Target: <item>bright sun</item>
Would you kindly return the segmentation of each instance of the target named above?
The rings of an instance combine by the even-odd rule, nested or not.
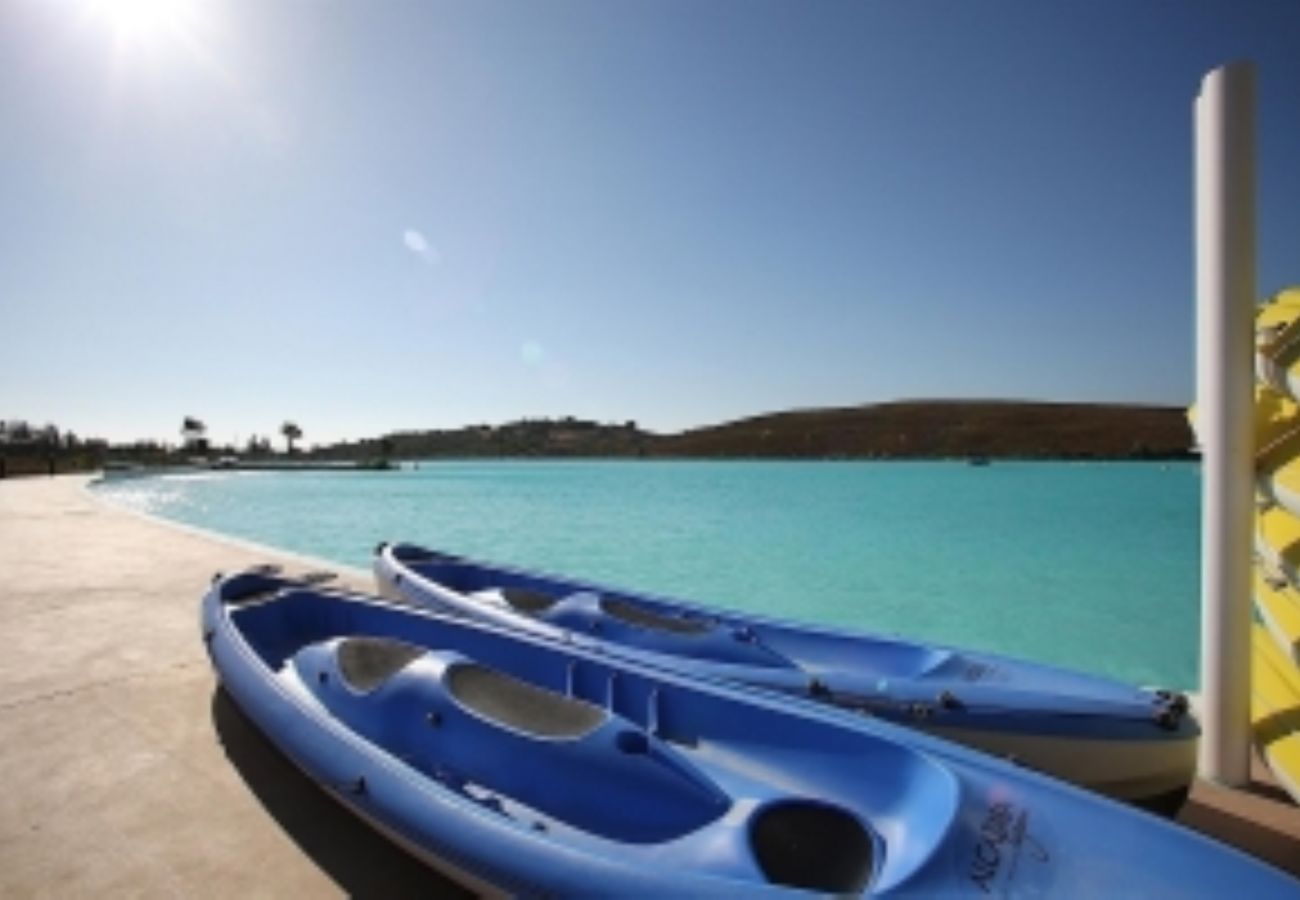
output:
[[[197,8],[196,0],[91,0],[89,5],[94,16],[114,30],[120,40],[131,42],[152,42],[162,39],[181,37],[191,28]]]

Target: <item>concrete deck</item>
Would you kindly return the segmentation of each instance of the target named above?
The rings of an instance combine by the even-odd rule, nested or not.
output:
[[[198,601],[212,574],[262,562],[278,562],[295,571],[308,567],[304,560],[172,527],[108,507],[86,493],[84,477],[0,480],[0,671],[0,776],[5,780],[0,811],[0,896],[131,894],[141,896],[453,896],[461,891],[377,836],[323,794],[276,752],[216,688],[198,633]],[[1251,791],[1227,791],[1200,784],[1182,821],[1300,875],[1300,813],[1261,772]],[[367,573],[349,572],[342,582],[369,589]]]
[[[0,480],[0,715],[0,896],[446,896],[464,893],[379,837],[321,792],[270,745],[216,687],[198,632],[198,601],[212,574],[260,562],[279,562],[292,572],[305,569],[304,560],[204,537],[108,507],[84,492],[85,477]],[[369,588],[367,574],[353,571],[342,582]]]

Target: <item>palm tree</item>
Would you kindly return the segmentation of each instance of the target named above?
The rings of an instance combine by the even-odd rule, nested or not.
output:
[[[206,425],[199,419],[189,416],[184,416],[181,431],[186,447],[201,450],[206,450]]]
[[[287,420],[281,427],[281,432],[286,440],[289,455],[294,452],[294,442],[302,437],[303,432],[297,424]]]

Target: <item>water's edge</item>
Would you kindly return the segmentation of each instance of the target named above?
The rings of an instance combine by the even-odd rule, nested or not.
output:
[[[124,513],[179,532],[253,553],[284,558],[301,564],[305,570],[330,572],[347,577],[359,583],[373,583],[373,572],[338,561],[310,555],[287,548],[258,542],[194,525],[139,509],[115,500],[100,490],[103,485],[112,482],[101,476],[86,476],[81,488],[93,501],[117,512]]]

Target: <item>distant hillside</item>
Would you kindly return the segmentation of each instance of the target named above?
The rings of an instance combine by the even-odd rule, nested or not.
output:
[[[612,425],[568,417],[555,420],[525,420],[496,426],[479,425],[447,430],[396,432],[385,437],[335,445],[317,450],[317,455],[338,458],[530,457],[628,457],[644,455],[646,448],[658,436],[639,430],[634,422]]]
[[[337,444],[293,455],[292,461],[343,460],[374,462],[387,459],[454,458],[811,458],[815,459],[912,458],[1173,459],[1191,457],[1192,436],[1181,408],[1025,402],[937,400],[781,412],[665,435],[641,430],[636,423],[606,424],[571,417],[449,429],[392,433],[387,436]],[[9,427],[0,428],[0,477],[94,470],[111,460],[157,466],[186,463],[194,451],[146,442],[113,446],[99,439],[87,440],[53,428]],[[243,454],[245,461],[273,463],[287,459],[264,448]],[[235,447],[213,447],[212,455],[235,456]]]
[[[1180,408],[1031,402],[942,400],[900,402],[856,407],[800,410],[770,414],[668,435],[641,431],[633,421],[617,425],[567,418],[403,433],[323,448],[315,455],[333,458],[546,457],[789,458],[957,458],[974,456],[1032,458],[1179,458],[1189,456],[1193,438]]]
[[[802,410],[770,414],[667,436],[655,444],[655,454],[680,457],[943,458],[979,456],[1033,458],[1175,458],[1189,456],[1193,440],[1183,412],[1180,408],[1034,402],[941,400],[899,402],[857,407]]]

